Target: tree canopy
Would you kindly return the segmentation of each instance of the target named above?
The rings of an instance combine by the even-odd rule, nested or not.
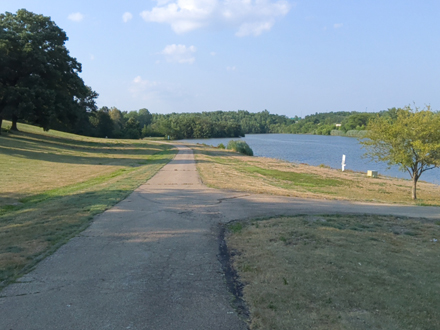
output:
[[[122,111],[114,107],[103,107],[97,112],[89,113],[89,125],[85,124],[81,126],[82,131],[77,133],[99,137],[130,138],[168,136],[173,139],[238,137],[247,134],[282,133],[294,133],[330,135],[331,131],[337,129],[336,123],[342,123],[340,133],[351,130],[364,130],[369,119],[376,115],[372,113],[342,112],[318,113],[307,116],[303,119],[298,117],[290,118],[282,115],[272,114],[266,110],[254,113],[245,110],[231,111],[219,111],[195,113],[185,113],[155,114],[144,108],[137,111]],[[108,120],[101,112],[108,112],[113,125]],[[388,112],[384,112],[380,115],[388,115]],[[105,126],[105,131],[101,128]]]
[[[78,75],[81,71],[81,64],[74,58],[70,56],[68,51],[64,44],[68,39],[66,33],[53,22],[49,17],[35,14],[24,9],[19,9],[16,14],[10,13],[0,14],[0,125],[3,118],[11,119],[13,123],[12,129],[16,129],[16,124],[19,119],[38,125],[46,129],[62,126],[71,128],[80,122],[84,117],[87,111],[96,110],[95,101],[98,94],[88,87]]]
[[[221,111],[192,113],[151,114],[148,110],[144,108],[137,111],[121,111],[114,107],[110,109],[103,107],[96,113],[90,115],[91,126],[88,135],[103,137],[102,133],[100,121],[106,121],[105,116],[99,116],[98,114],[103,111],[108,112],[113,122],[113,128],[111,133],[104,136],[119,138],[134,138],[154,136],[169,136],[173,139],[196,138],[209,138],[238,137],[243,136],[248,133],[281,133],[283,128],[295,122],[295,119],[290,119],[285,116],[271,114],[266,110],[256,113],[241,110],[237,111]]]
[[[431,111],[429,106],[425,110],[413,109],[409,106],[402,109],[390,109],[389,115],[378,116],[369,122],[364,140],[360,141],[366,150],[366,155],[374,160],[386,162],[389,165],[398,165],[401,170],[409,173],[413,181],[412,194],[413,199],[417,199],[416,188],[417,182],[423,172],[440,166],[440,113]]]

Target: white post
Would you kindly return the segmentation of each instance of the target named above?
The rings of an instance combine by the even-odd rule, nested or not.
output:
[[[346,156],[347,155],[343,154],[342,159],[342,171],[345,171],[346,161]]]

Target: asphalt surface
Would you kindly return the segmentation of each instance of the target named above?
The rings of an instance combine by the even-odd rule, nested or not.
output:
[[[278,215],[343,213],[348,214],[360,214],[365,213],[432,218],[440,218],[438,207],[418,207],[303,199],[241,193],[210,189],[203,185],[197,173],[192,152],[189,148],[179,146],[180,152],[175,158],[151,179],[135,191],[126,199],[97,217],[89,228],[63,246],[55,253],[41,262],[34,270],[0,292],[0,330],[65,329],[231,329],[247,329],[246,324],[231,306],[232,296],[228,291],[221,266],[218,260],[218,247],[219,224],[235,220]]]

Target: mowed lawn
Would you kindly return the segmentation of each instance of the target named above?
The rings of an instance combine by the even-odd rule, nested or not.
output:
[[[305,198],[324,199],[331,199],[400,204],[440,206],[440,185],[424,182],[422,176],[417,185],[418,200],[411,200],[411,190],[412,184],[411,180],[399,179],[380,175],[376,178],[367,177],[366,173],[349,171],[344,172],[324,166],[312,166],[305,164],[297,164],[270,158],[245,156],[231,151],[200,145],[191,145],[196,157],[198,169],[203,182],[207,185],[214,188],[243,191],[248,192]]]
[[[151,177],[175,156],[176,150],[168,145],[139,140],[120,140],[91,138],[55,131],[44,132],[39,128],[30,125],[18,124],[19,132],[10,133],[2,132],[0,142],[0,288],[33,267],[36,263],[89,225],[94,216],[114,205]],[[9,122],[3,121],[3,128],[10,126]]]
[[[440,222],[417,219],[376,216],[338,216],[334,215],[312,216],[300,216],[231,223],[226,238],[233,264],[244,286],[244,298],[250,310],[250,329],[283,329],[362,330],[373,329],[396,330],[410,329],[429,330],[440,329]]]
[[[440,329],[440,222],[417,219],[365,215],[361,216],[334,215],[312,216],[302,216],[230,223],[226,236],[226,242],[231,255],[231,262],[243,285],[243,297],[249,309],[251,329],[272,330],[310,329],[335,330],[345,329],[356,330],[382,329],[391,330],[414,329],[427,330]],[[369,178],[363,173],[291,163],[275,159],[245,156],[229,151],[201,145],[193,146],[203,182],[211,187],[256,193],[319,199],[331,199],[414,205],[440,205],[440,186],[421,181],[418,185],[418,201],[411,200],[411,181],[389,177]]]

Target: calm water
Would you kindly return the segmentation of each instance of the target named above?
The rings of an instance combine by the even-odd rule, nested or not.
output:
[[[342,155],[346,154],[346,169],[357,171],[377,170],[380,174],[409,179],[409,174],[399,171],[398,167],[394,167],[388,170],[386,163],[379,163],[371,162],[367,159],[362,158],[364,151],[359,144],[357,139],[353,138],[334,136],[283,134],[250,134],[240,139],[247,142],[254,152],[254,156],[258,156],[281,159],[297,163],[305,163],[316,166],[322,164],[328,165],[333,168],[341,168]],[[204,143],[215,146],[222,143],[226,146],[232,138],[224,138],[220,139],[205,139],[183,140],[184,142],[197,143]],[[422,174],[421,180],[440,184],[440,169],[433,169]]]

